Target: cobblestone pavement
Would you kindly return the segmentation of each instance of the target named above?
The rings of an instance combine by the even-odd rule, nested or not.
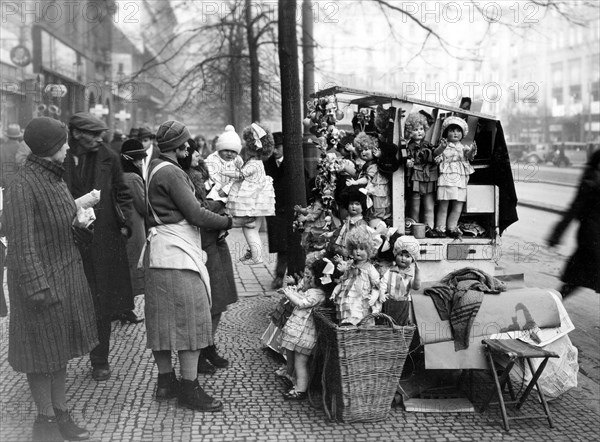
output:
[[[267,352],[261,348],[260,337],[268,324],[268,314],[280,296],[269,290],[274,263],[272,259],[263,266],[237,266],[236,275],[241,300],[226,313],[217,337],[219,350],[231,361],[231,367],[200,379],[201,384],[210,392],[224,401],[225,407],[221,413],[200,413],[176,407],[176,402],[158,403],[152,398],[157,376],[150,351],[145,348],[145,325],[124,325],[113,323],[111,358],[113,375],[109,381],[99,383],[92,380],[87,356],[72,361],[68,368],[67,397],[78,421],[90,430],[94,441],[158,441],[201,440],[205,441],[360,440],[463,441],[531,440],[578,441],[597,440],[599,413],[590,404],[590,392],[580,388],[572,390],[549,404],[556,428],[550,429],[544,419],[512,421],[510,434],[502,429],[499,409],[493,408],[485,413],[408,413],[399,408],[392,408],[386,421],[371,423],[333,423],[328,421],[322,409],[312,407],[309,402],[289,403],[282,399],[283,386],[273,374],[280,364]],[[30,437],[35,411],[24,374],[14,372],[7,362],[8,336],[8,319],[0,319],[0,386],[1,392],[0,441],[26,441]],[[234,231],[228,239],[235,258],[244,250],[242,235]],[[481,391],[492,386],[485,376],[477,375],[474,389]],[[523,411],[538,412],[537,404],[530,398]],[[137,298],[137,309],[143,309],[143,299]]]

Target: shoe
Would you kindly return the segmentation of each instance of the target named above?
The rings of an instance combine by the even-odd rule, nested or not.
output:
[[[457,227],[457,228],[448,230],[447,235],[452,238],[461,238],[462,236],[462,231]]]
[[[32,442],[63,442],[64,439],[59,430],[58,424],[55,416],[38,415],[33,425],[32,434]]]
[[[217,350],[215,345],[211,345],[201,350],[201,355],[209,361],[214,367],[223,369],[229,367],[229,361],[218,355]]]
[[[92,377],[93,379],[97,381],[105,381],[109,379],[111,375],[111,371],[110,368],[94,367],[93,366]]]
[[[259,258],[253,258],[245,259],[245,257],[241,259],[240,258],[240,263],[244,264],[245,265],[253,265],[262,264],[263,262],[263,260]]]
[[[118,318],[121,322],[123,324],[127,323],[136,324],[140,323],[144,321],[144,318],[141,318],[137,316],[134,312],[130,310],[125,312],[118,315]]]
[[[200,386],[197,379],[191,381],[182,379],[180,384],[181,388],[178,397],[178,405],[187,408],[198,411],[215,412],[223,410],[223,403],[220,401],[209,396]]]
[[[430,234],[432,238],[445,238],[446,236],[446,232],[443,230],[439,228],[436,228],[432,230]]]
[[[159,374],[155,394],[155,399],[158,401],[166,400],[174,398],[178,396],[180,389],[180,383],[178,380],[174,371],[169,373]]]
[[[307,399],[307,392],[300,392],[294,389],[292,389],[282,395],[285,400],[292,400],[301,401]]]
[[[272,289],[276,290],[283,287],[283,277],[279,276],[278,276],[273,280],[272,285]]]
[[[77,426],[73,420],[71,415],[68,410],[61,410],[53,407],[54,410],[59,430],[63,438],[69,441],[77,441],[86,440],[90,438],[90,433],[84,428]]]
[[[215,374],[217,370],[214,365],[212,365],[202,354],[199,356],[197,372],[199,374],[204,374],[211,375]]]
[[[427,226],[426,228],[425,237],[428,238],[436,238],[436,232],[431,227]]]

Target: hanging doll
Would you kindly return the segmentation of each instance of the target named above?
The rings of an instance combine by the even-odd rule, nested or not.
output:
[[[239,260],[245,264],[258,264],[263,262],[263,249],[259,233],[261,216],[275,216],[275,198],[272,178],[265,173],[263,160],[268,159],[273,152],[274,144],[273,135],[256,122],[243,130],[243,139],[245,143],[247,159],[239,171],[234,172],[236,180],[231,187],[226,207],[231,216],[247,218],[248,223],[243,227],[243,232],[250,250],[250,257],[246,255]]]
[[[302,207],[298,205],[294,206],[295,218],[293,225],[294,231],[301,232],[301,245],[306,252],[318,251],[324,249],[327,243],[327,239],[322,234],[329,232],[332,220],[330,209],[326,207],[316,189],[313,189],[314,201],[306,207]]]
[[[435,151],[436,159],[439,163],[439,173],[437,194],[438,202],[438,209],[436,217],[435,235],[439,237],[445,237],[447,228],[448,235],[456,238],[463,234],[457,226],[466,198],[469,175],[473,173],[474,169],[470,163],[474,158],[477,152],[475,141],[469,146],[462,145],[461,141],[468,131],[467,123],[461,118],[452,116],[445,119],[442,125],[442,139],[439,146]]]
[[[347,215],[338,228],[333,232],[328,232],[322,235],[329,239],[328,250],[331,256],[338,254],[345,258],[349,255],[346,247],[346,237],[351,231],[359,226],[367,226],[367,222],[362,218],[367,209],[366,204],[366,195],[356,186],[349,186],[341,193],[339,204],[346,210]]]
[[[338,256],[333,259],[340,266],[344,267],[344,272],[333,292],[331,298],[336,306],[337,318],[341,325],[356,325],[369,314],[377,310],[379,299],[379,274],[369,259],[375,254],[378,243],[372,230],[367,226],[359,226],[348,234],[346,244],[351,261],[345,262]]]
[[[381,280],[380,287],[380,301],[383,302],[383,312],[387,314],[395,320],[398,325],[409,325],[413,323],[410,289],[419,290],[420,286],[420,272],[416,260],[419,254],[420,246],[418,240],[411,236],[400,236],[393,245],[393,252],[395,261],[395,265],[385,272]]]
[[[391,197],[389,177],[379,170],[374,152],[378,150],[377,140],[374,138],[364,133],[359,133],[356,137],[354,143],[357,151],[364,162],[360,171],[357,179],[347,179],[347,185],[357,185],[365,188],[367,194],[372,198],[372,207],[369,208],[369,216],[381,218],[385,221],[391,219]]]
[[[405,124],[405,137],[408,141],[407,149],[409,157],[407,161],[407,166],[409,169],[409,183],[411,191],[410,217],[418,222],[421,220],[428,226],[427,232],[431,231],[434,226],[434,212],[436,185],[438,178],[438,166],[434,158],[434,147],[428,142],[424,140],[425,134],[430,126],[427,119],[422,113],[410,113],[407,118]],[[421,218],[421,201],[423,205],[423,213]]]

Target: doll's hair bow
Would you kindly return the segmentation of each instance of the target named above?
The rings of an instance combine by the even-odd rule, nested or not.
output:
[[[258,149],[262,149],[262,144],[260,140],[260,139],[266,135],[266,131],[256,123],[252,123],[251,126],[252,129],[256,147]]]
[[[332,275],[335,269],[335,267],[333,263],[327,258],[323,258],[323,260],[327,263],[324,269],[323,270],[323,274],[320,278],[321,283],[324,285],[331,283],[332,281],[331,275]]]
[[[369,197],[368,189],[365,187],[360,187],[362,188],[358,189],[361,193],[365,194],[366,198],[366,205],[367,209],[371,208],[373,206],[373,202],[370,196]]]

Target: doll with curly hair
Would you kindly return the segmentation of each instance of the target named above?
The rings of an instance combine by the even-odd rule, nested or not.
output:
[[[334,261],[338,262],[338,267],[344,267],[344,272],[332,294],[331,299],[336,306],[337,318],[341,325],[356,325],[369,314],[373,312],[373,308],[379,300],[379,287],[380,277],[378,272],[369,260],[376,252],[379,243],[375,234],[368,226],[359,226],[347,234],[346,245],[351,259],[349,263],[342,262],[340,257],[335,257]]]
[[[263,262],[263,249],[259,234],[261,216],[275,216],[275,196],[272,178],[266,174],[263,163],[272,154],[274,147],[274,140],[270,131],[257,123],[253,123],[244,129],[242,137],[245,144],[247,158],[241,168],[233,173],[236,180],[231,187],[227,201],[226,210],[234,217],[241,217],[246,218],[247,222],[243,228],[243,232],[251,254],[243,256],[240,260],[243,264],[258,264]]]
[[[438,165],[434,158],[434,147],[424,139],[426,133],[429,128],[429,124],[426,117],[420,113],[417,112],[408,114],[405,124],[404,136],[408,141],[407,147],[409,157],[407,161],[407,167],[410,169],[409,174],[409,180],[412,192],[409,217],[417,221],[421,220],[429,227],[428,232],[434,227],[434,210],[436,189],[436,185],[438,178]],[[421,202],[423,205],[423,210],[421,218]]]

